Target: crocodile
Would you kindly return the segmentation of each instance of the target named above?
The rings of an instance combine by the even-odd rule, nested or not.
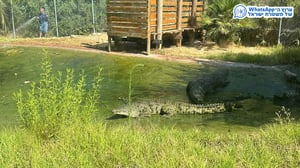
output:
[[[219,113],[232,111],[234,107],[234,105],[230,103],[226,103],[204,104],[200,104],[198,105],[186,103],[173,103],[167,102],[163,103],[155,102],[143,102],[139,103],[134,103],[130,105],[132,106],[126,105],[116,109],[113,109],[112,112],[113,114],[118,115],[126,116],[135,118],[140,117],[148,117],[155,114],[164,115],[185,114],[198,114],[215,113]]]
[[[196,104],[200,104],[205,100],[205,96],[212,93],[216,92],[217,89],[225,87],[229,82],[227,78],[229,73],[227,69],[221,69],[212,73],[204,75],[199,76],[197,79],[189,82],[186,88],[186,92],[188,97],[191,102]]]

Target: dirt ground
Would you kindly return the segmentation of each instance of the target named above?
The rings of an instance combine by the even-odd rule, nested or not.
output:
[[[199,59],[200,58],[204,59],[212,55],[216,56],[221,55],[227,53],[232,53],[239,54],[237,53],[260,54],[267,54],[271,52],[271,49],[266,47],[250,47],[234,46],[230,46],[226,48],[221,48],[211,42],[209,42],[204,45],[196,44],[190,46],[184,45],[180,48],[173,46],[169,47],[165,47],[161,50],[153,48],[151,52],[151,55],[146,57],[167,60],[171,60],[183,62],[195,62],[195,58]],[[97,33],[97,34],[86,36],[80,36],[74,35],[65,37],[61,37],[41,38],[28,38],[10,39],[6,38],[2,39],[0,37],[0,47],[7,46],[29,46],[59,48],[75,50],[81,51],[96,52],[107,53],[107,46],[108,42],[106,33]],[[112,54],[116,54],[126,56],[138,56],[145,57],[144,47],[131,42],[123,42],[118,48],[113,46],[113,50]]]

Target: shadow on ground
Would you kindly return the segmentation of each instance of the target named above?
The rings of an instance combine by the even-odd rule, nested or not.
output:
[[[112,51],[116,52],[129,53],[144,54],[146,50],[146,46],[142,45],[138,45],[136,42],[124,41],[123,41],[119,43],[121,44],[115,45],[114,43],[112,46]],[[81,44],[83,47],[95,49],[104,51],[108,51],[108,43],[88,44],[90,43],[81,43]]]

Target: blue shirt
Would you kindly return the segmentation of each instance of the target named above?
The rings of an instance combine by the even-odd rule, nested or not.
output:
[[[44,13],[43,13],[39,15],[39,23],[41,24],[45,22],[48,22],[48,16]]]

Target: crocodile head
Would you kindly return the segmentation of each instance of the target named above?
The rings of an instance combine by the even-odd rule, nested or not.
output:
[[[136,117],[148,117],[152,115],[153,114],[157,114],[158,110],[160,113],[160,108],[156,105],[155,104],[141,103],[136,103],[129,106],[127,105],[117,109],[112,110],[113,114],[117,115],[121,115],[135,118]]]
[[[112,110],[112,113],[116,115],[119,115],[131,117],[136,118],[134,117],[139,117],[139,115],[140,115],[138,111],[132,108],[131,109],[128,107],[125,107],[121,108]]]

